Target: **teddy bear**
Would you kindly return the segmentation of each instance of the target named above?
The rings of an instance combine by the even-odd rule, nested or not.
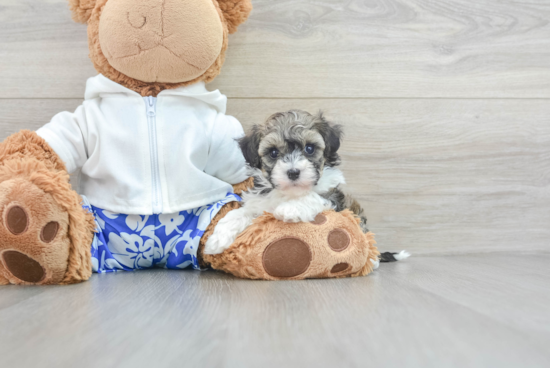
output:
[[[0,143],[0,284],[72,284],[88,280],[93,272],[131,271],[156,267],[172,269],[204,269],[209,267],[244,278],[270,280],[361,276],[370,273],[379,256],[372,233],[364,234],[358,225],[359,221],[350,211],[320,213],[312,223],[284,223],[267,214],[257,218],[223,254],[203,255],[205,244],[220,219],[241,205],[239,195],[254,184],[247,175],[244,158],[236,139],[245,134],[238,120],[226,114],[227,98],[218,91],[210,91],[204,86],[220,73],[228,45],[228,35],[247,19],[252,9],[251,0],[69,0],[74,20],[87,24],[90,58],[99,74],[87,81],[84,103],[73,113],[62,112],[37,131],[22,130]],[[81,169],[80,187],[72,189],[69,174]]]

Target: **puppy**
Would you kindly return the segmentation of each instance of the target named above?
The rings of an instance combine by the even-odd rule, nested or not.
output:
[[[287,222],[312,222],[318,214],[326,210],[333,209],[337,211],[350,210],[361,219],[360,226],[364,232],[368,232],[367,220],[359,203],[352,197],[343,193],[339,186],[345,183],[343,173],[336,167],[341,163],[338,151],[343,133],[341,126],[330,124],[321,113],[313,115],[298,109],[273,115],[262,125],[256,125],[239,143],[255,185],[251,190],[243,194],[243,206],[239,209],[229,212],[217,225],[214,232],[207,242],[204,250],[205,254],[220,254],[231,245],[239,234],[249,226],[255,218],[266,212],[272,213],[277,219]],[[400,257],[394,254],[393,258]]]

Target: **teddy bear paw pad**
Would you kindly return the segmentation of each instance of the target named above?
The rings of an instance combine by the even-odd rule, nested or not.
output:
[[[340,264],[336,264],[331,270],[331,274],[334,274],[343,272],[347,270],[351,266],[347,263],[338,263]]]
[[[17,251],[9,250],[2,253],[2,260],[7,270],[15,277],[23,281],[31,283],[36,283],[42,281],[45,275],[45,272],[42,266],[38,262],[26,255]]]
[[[289,237],[287,238],[279,239],[267,246],[263,254],[263,266],[265,271],[271,276],[281,278],[288,278],[298,276],[306,272],[310,265],[312,260],[312,255],[310,247],[304,242],[296,238]]]
[[[22,207],[15,205],[8,209],[5,221],[6,228],[14,235],[19,235],[25,232],[28,228],[29,221],[26,212]]]
[[[262,265],[267,279],[338,278],[369,273],[370,266],[369,259],[375,256],[376,249],[371,247],[367,235],[363,233],[352,213],[338,213],[329,211],[317,215],[314,220],[309,223],[286,224],[279,222],[275,224],[274,231],[280,234],[277,238],[267,243],[263,252]]]
[[[345,230],[341,229],[335,229],[330,232],[328,236],[328,244],[331,249],[336,252],[341,252],[347,249],[351,243],[351,239],[349,235]]]
[[[312,222],[311,220],[311,224],[316,225],[324,225],[328,220],[326,216],[322,214],[318,214]]]
[[[54,221],[48,223],[42,228],[40,238],[44,243],[48,243],[52,242],[55,238],[58,232],[59,228],[59,223]]]

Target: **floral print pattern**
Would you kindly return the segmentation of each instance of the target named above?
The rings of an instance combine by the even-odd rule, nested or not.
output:
[[[115,272],[123,270],[128,271],[157,267],[172,269],[181,269],[189,267],[200,269],[197,258],[197,252],[200,240],[206,229],[223,205],[235,201],[241,201],[240,196],[229,192],[224,200],[195,209],[172,214],[146,215],[148,216],[116,214],[90,205],[87,198],[83,197],[83,207],[94,214],[97,230],[91,247],[93,271],[99,273]]]

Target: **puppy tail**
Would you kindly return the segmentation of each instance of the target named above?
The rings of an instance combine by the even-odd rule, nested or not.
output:
[[[384,262],[384,263],[400,261],[410,257],[411,255],[410,253],[404,250],[398,253],[393,252],[389,252],[381,253],[379,257],[380,262]]]

